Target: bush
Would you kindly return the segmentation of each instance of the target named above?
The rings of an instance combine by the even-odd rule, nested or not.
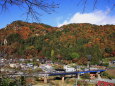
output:
[[[114,78],[115,77],[110,75],[106,72],[102,72],[101,75],[102,77],[112,79],[110,78]]]
[[[10,78],[2,78],[0,81],[0,86],[17,86],[17,80],[14,80]]]
[[[77,84],[81,86],[88,86],[88,83],[85,81],[78,81]]]
[[[109,63],[103,63],[102,66],[107,66],[105,67],[109,66]]]
[[[90,74],[86,74],[86,73],[82,75],[81,78],[86,79],[90,79]]]

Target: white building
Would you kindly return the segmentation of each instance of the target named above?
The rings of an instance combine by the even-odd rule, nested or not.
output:
[[[40,68],[45,72],[52,72],[53,71],[53,67],[52,66],[47,64],[42,64],[44,65],[40,65],[39,68]]]
[[[76,69],[67,65],[64,65],[64,68],[66,72],[72,72],[76,71]]]
[[[19,64],[13,63],[12,63],[8,65],[12,68],[18,68],[19,66]]]

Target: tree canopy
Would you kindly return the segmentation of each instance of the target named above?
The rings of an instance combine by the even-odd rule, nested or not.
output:
[[[92,57],[91,61],[94,63],[96,63],[103,58],[114,56],[115,48],[114,46],[115,44],[113,37],[114,32],[115,28],[115,25],[107,25],[101,26],[103,25],[97,26],[99,25],[85,24],[87,23],[81,24],[73,24],[65,25],[59,28],[55,27],[48,26],[44,24],[30,23],[16,21],[12,23],[5,28],[0,30],[0,39],[1,46],[0,47],[0,53],[3,55],[0,55],[6,58],[14,58],[12,57],[21,58],[45,58],[53,60],[68,60],[77,61],[79,60],[84,62],[84,60],[86,61],[88,60],[87,55],[91,55]],[[3,44],[4,40],[5,38],[7,42],[7,44]],[[7,57],[6,55],[7,53]]]

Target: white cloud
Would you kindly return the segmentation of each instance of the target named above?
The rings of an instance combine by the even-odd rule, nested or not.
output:
[[[63,22],[63,23],[58,25],[60,28],[60,26],[72,23],[88,23],[100,25],[110,24],[114,24],[115,26],[115,16],[111,16],[107,13],[111,12],[109,10],[103,11],[98,10],[90,13],[83,13],[83,14],[78,12],[73,15],[68,21],[68,19]]]

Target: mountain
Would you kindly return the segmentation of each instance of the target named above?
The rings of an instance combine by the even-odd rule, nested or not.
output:
[[[86,57],[91,57],[91,60],[93,64],[97,63],[103,58],[111,57],[115,56],[115,25],[103,25],[97,26],[99,25],[94,25],[86,23],[78,24],[71,24],[65,25],[61,27],[53,27],[45,24],[37,23],[31,23],[20,21],[15,21],[13,22],[2,29],[0,29],[0,45],[1,43],[0,50],[0,57],[11,58],[45,58],[58,61],[63,60],[71,61],[80,63],[84,63],[89,59]]]

